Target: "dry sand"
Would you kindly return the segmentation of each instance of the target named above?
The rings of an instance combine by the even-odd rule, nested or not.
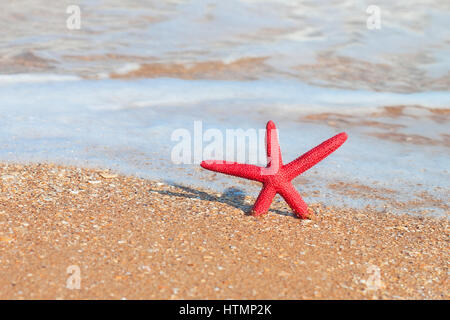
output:
[[[449,299],[448,263],[449,259],[449,225],[446,219],[439,220],[423,216],[414,217],[349,209],[326,208],[317,203],[310,206],[317,215],[311,220],[300,220],[293,217],[283,202],[277,200],[268,215],[260,219],[245,215],[254,199],[177,186],[94,170],[44,165],[3,165],[0,170],[0,299],[77,299],[81,298],[146,299],[296,299],[307,298],[317,299],[340,298]],[[81,269],[80,290],[66,288],[67,268],[74,265]]]

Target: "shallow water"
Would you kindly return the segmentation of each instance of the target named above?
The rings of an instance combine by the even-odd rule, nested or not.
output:
[[[44,1],[13,1],[2,8],[0,25],[5,32],[0,44],[0,158],[4,161],[45,161],[90,166],[107,166],[125,173],[222,190],[233,185],[255,195],[259,188],[240,179],[216,176],[199,168],[198,164],[178,165],[171,162],[171,152],[176,143],[170,139],[173,131],[180,127],[193,132],[194,121],[202,121],[204,129],[216,128],[225,134],[226,129],[263,129],[269,118],[277,122],[284,161],[289,161],[338,132],[346,131],[350,138],[339,150],[294,181],[307,202],[322,202],[328,205],[363,206],[370,205],[382,210],[440,215],[449,213],[448,195],[450,190],[449,138],[449,62],[450,50],[448,33],[449,5],[442,1],[377,2],[381,9],[382,27],[379,31],[366,29],[367,1],[192,1],[81,1],[81,30],[67,30],[66,25],[68,0],[49,5]]]

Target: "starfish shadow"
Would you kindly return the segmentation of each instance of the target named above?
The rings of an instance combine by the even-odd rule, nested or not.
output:
[[[191,199],[199,199],[208,201],[213,202],[218,202],[227,204],[243,211],[247,215],[251,215],[251,211],[253,207],[253,204],[246,204],[245,199],[246,193],[241,189],[233,187],[228,188],[219,196],[210,193],[185,186],[177,184],[171,183],[170,185],[179,189],[185,192],[177,192],[161,190],[155,190],[151,189],[150,191],[165,195],[188,198]],[[290,216],[295,217],[292,213],[276,209],[270,209],[270,212],[286,216]]]

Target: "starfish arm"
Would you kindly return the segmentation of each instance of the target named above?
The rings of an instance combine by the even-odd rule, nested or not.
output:
[[[304,172],[325,158],[341,146],[345,142],[347,138],[347,134],[343,132],[323,142],[322,143],[288,164],[283,167],[287,178],[291,180],[300,174]]]
[[[253,216],[259,216],[264,214],[268,212],[269,209],[273,199],[274,198],[276,194],[276,189],[269,185],[264,185],[253,207],[252,212]]]
[[[231,162],[212,160],[202,161],[201,166],[205,169],[212,171],[218,172],[234,176],[248,179],[261,182],[262,181],[261,170],[262,168],[258,166],[247,164],[240,164],[235,162]]]
[[[282,157],[280,148],[279,144],[278,135],[277,129],[273,121],[269,121],[266,126],[266,147],[268,162],[268,166],[275,166],[278,170],[282,165]]]
[[[301,219],[305,219],[309,216],[307,204],[304,202],[301,196],[291,183],[287,183],[285,187],[282,189],[278,191],[287,203],[297,216],[297,217]]]

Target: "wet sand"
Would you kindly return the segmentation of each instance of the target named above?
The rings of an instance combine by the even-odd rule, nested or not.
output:
[[[176,64],[152,63],[145,63],[139,66],[137,70],[128,71],[124,73],[112,73],[109,78],[116,79],[156,78],[165,77],[170,77],[180,79],[187,79],[191,80],[196,79],[234,80],[254,80],[258,77],[250,75],[253,73],[269,71],[269,67],[264,64],[265,57],[260,57],[256,58],[243,58],[229,63],[225,63],[221,61],[209,61],[194,63],[190,65]]]
[[[449,299],[448,263],[449,259],[449,220],[431,218],[424,215],[411,216],[352,209],[325,207],[320,204],[309,204],[315,214],[311,220],[300,220],[294,217],[281,199],[277,198],[268,214],[259,219],[246,215],[255,199],[229,191],[224,194],[114,174],[108,171],[49,165],[33,165],[1,164],[0,170],[0,298],[7,299],[304,299]],[[68,266],[79,266],[81,276],[80,289],[67,289]]]

